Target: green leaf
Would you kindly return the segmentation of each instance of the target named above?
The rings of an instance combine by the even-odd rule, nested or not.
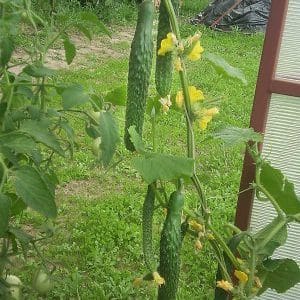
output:
[[[263,288],[259,291],[259,295],[269,288],[274,290],[278,293],[284,293],[295,285],[300,282],[300,271],[299,267],[295,261],[291,259],[268,259],[263,262],[263,264],[258,273],[258,278],[264,278],[263,283]]]
[[[9,228],[9,232],[14,235],[16,239],[20,241],[23,245],[27,245],[28,244],[33,240],[33,236],[32,236],[24,231],[18,228]]]
[[[70,65],[71,64],[73,60],[76,55],[76,48],[73,42],[71,41],[67,35],[66,36],[65,34],[63,43],[64,47],[66,60],[68,65]]]
[[[5,37],[1,39],[0,44],[0,66],[3,67],[8,63],[11,57],[14,50],[14,44],[12,39],[7,37]]]
[[[23,133],[19,132],[13,132],[9,133],[0,135],[1,144],[0,149],[2,145],[3,146],[8,148],[16,152],[17,153],[29,153],[36,148],[36,145],[33,139],[29,136]]]
[[[86,93],[81,85],[74,85],[66,87],[62,93],[62,104],[64,109],[67,110],[72,108],[75,106],[84,104],[88,102],[89,100],[89,95]]]
[[[84,24],[89,23],[95,25],[100,31],[101,32],[111,37],[111,33],[110,32],[104,24],[98,17],[96,14],[89,12],[83,12],[79,14],[79,18],[81,22],[82,25],[82,23]]]
[[[24,166],[14,172],[15,178],[15,186],[17,194],[19,195],[28,206],[45,216],[51,218],[55,218],[57,214],[57,210],[56,205],[54,199],[54,192],[52,188],[48,188],[52,185],[47,182],[45,178],[34,168],[30,166]]]
[[[10,212],[11,202],[9,198],[5,195],[1,193],[0,194],[0,239],[6,232],[8,227]]]
[[[261,167],[260,178],[260,183],[268,192],[278,204],[283,211],[288,215],[299,214],[300,212],[300,201],[297,196],[294,189],[294,184],[289,181],[282,173],[280,170],[273,167],[265,161]]]
[[[25,120],[19,130],[22,132],[26,133],[37,141],[42,143],[56,152],[62,156],[65,156],[64,150],[61,147],[58,141],[53,133],[49,131],[48,126],[49,128],[49,122],[46,120]]]
[[[282,221],[280,217],[276,217],[272,222],[267,225],[259,231],[254,235],[254,238],[256,242],[257,254],[260,258],[262,260],[272,255],[277,248],[285,243],[287,238],[287,227],[286,222]],[[270,235],[273,235],[271,239],[266,243],[266,239],[268,239]],[[275,230],[277,230],[275,234],[273,234]]]
[[[28,65],[24,68],[23,67],[23,72],[33,77],[39,78],[40,77],[51,77],[55,75],[56,73],[56,71],[52,69],[48,68],[44,66],[39,63],[34,63],[36,64]]]
[[[180,157],[166,154],[154,153],[149,153],[142,157],[135,157],[133,160],[133,164],[135,168],[140,174],[147,184],[150,184],[159,179],[163,180],[170,181],[184,177],[190,178],[193,174],[194,160],[190,158]]]
[[[246,128],[231,127],[223,129],[222,130],[218,132],[213,134],[213,137],[221,139],[226,145],[236,145],[241,143],[245,143],[249,141],[257,142],[261,142],[263,138],[262,139],[262,135],[254,131],[253,128]]]
[[[91,41],[92,39],[92,34],[89,29],[82,24],[75,24],[75,25],[80,32]]]
[[[117,124],[111,113],[107,111],[103,112],[101,112],[98,130],[100,134],[101,140],[100,148],[102,152],[102,154],[101,158],[104,165],[105,166],[107,166],[110,162],[116,150],[116,147],[120,140],[119,132]]]
[[[137,152],[141,154],[145,153],[145,147],[141,137],[140,136],[137,132],[135,128],[135,126],[130,126],[128,130],[128,131],[130,135],[131,142],[132,142]]]
[[[228,77],[239,79],[243,84],[247,85],[247,81],[245,76],[243,72],[241,70],[230,65],[226,60],[219,56],[215,54],[207,52],[203,54],[203,57],[207,59],[213,66],[218,73],[224,75]]]
[[[108,102],[112,103],[114,105],[124,106],[126,105],[127,91],[126,86],[120,86],[116,88],[108,93],[104,98],[105,101]]]
[[[22,199],[15,194],[13,193],[7,193],[6,195],[10,198],[11,202],[11,216],[15,216],[20,214],[27,206],[22,200]]]

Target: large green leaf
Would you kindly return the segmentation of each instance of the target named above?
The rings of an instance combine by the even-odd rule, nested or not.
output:
[[[47,179],[40,174],[36,169],[30,166],[24,166],[14,172],[15,178],[15,186],[17,194],[19,195],[28,206],[37,211],[46,217],[53,218],[57,216],[57,210],[54,198],[55,197],[53,189],[51,187],[52,183],[47,182]]]
[[[75,24],[75,25],[80,32],[86,36],[84,37],[87,37],[91,42],[92,38],[92,34],[90,30],[85,26],[83,25],[85,24],[82,24],[78,23],[80,24]]]
[[[3,146],[8,148],[16,152],[17,153],[29,153],[36,148],[36,145],[33,139],[29,136],[23,133],[19,132],[13,132],[9,133],[0,135],[1,144],[0,149],[2,145]]]
[[[269,288],[274,289],[278,293],[285,293],[289,289],[296,285],[296,284],[300,282],[300,271],[299,267],[296,262],[291,259],[269,259],[264,261],[262,267],[259,271],[258,276],[260,278],[264,278],[263,283],[263,288],[259,291],[259,295]]]
[[[267,225],[259,231],[254,235],[254,238],[256,242],[257,254],[261,260],[262,260],[272,255],[277,248],[285,243],[287,238],[287,227],[286,222],[282,221],[279,217],[276,217],[272,222]],[[268,239],[270,235],[273,235],[271,239],[266,243],[266,239]],[[274,235],[272,234],[275,233]]]
[[[47,67],[44,66],[39,63],[34,63],[36,64],[28,65],[24,68],[23,67],[23,72],[33,77],[39,78],[40,77],[50,77],[56,74],[56,71]]]
[[[148,153],[141,157],[135,157],[133,160],[133,164],[136,169],[148,185],[159,179],[169,181],[185,177],[191,178],[193,174],[194,160],[190,158],[180,157],[166,154],[154,153]]]
[[[263,186],[273,198],[284,212],[289,215],[298,214],[300,213],[300,201],[297,196],[294,189],[294,184],[289,181],[282,173],[280,170],[273,167],[265,161],[261,167],[260,178],[260,182]]]
[[[137,132],[135,128],[135,126],[130,126],[128,130],[128,131],[130,135],[131,142],[132,142],[137,152],[141,154],[145,153],[145,147],[141,137],[140,136]]]
[[[217,72],[228,77],[239,79],[243,84],[247,85],[247,81],[245,76],[243,72],[241,70],[230,65],[226,60],[219,56],[215,54],[207,52],[203,54],[203,57],[207,59],[213,66]]]
[[[74,44],[69,38],[66,34],[64,37],[63,45],[64,44],[65,55],[68,66],[69,65],[71,64],[76,55],[76,48]]]
[[[14,44],[12,39],[7,37],[3,37],[0,41],[0,66],[3,67],[8,63],[11,57],[14,50]]]
[[[82,24],[86,24],[89,23],[95,25],[100,32],[104,33],[109,36],[111,36],[111,34],[110,32],[104,24],[99,18],[97,15],[91,12],[86,11],[81,13],[77,16],[79,17],[78,22]]]
[[[53,133],[49,131],[48,126],[49,128],[49,122],[46,120],[25,120],[20,128],[20,131],[26,133],[32,137],[38,142],[42,143],[56,152],[62,156],[65,156],[64,150],[61,147],[58,141]]]
[[[107,166],[110,162],[116,150],[117,145],[120,140],[119,132],[117,124],[115,120],[110,112],[104,111],[106,112],[101,112],[98,130],[100,134],[101,140],[100,148],[102,152],[102,156],[101,156],[104,166]]]
[[[70,109],[75,106],[84,104],[88,102],[89,100],[89,95],[86,93],[81,85],[74,85],[70,86],[67,86],[62,93],[62,104],[64,109],[66,110]]]
[[[108,102],[112,103],[114,105],[125,106],[126,104],[127,91],[126,86],[120,86],[116,88],[108,93],[104,98],[105,101]]]
[[[214,137],[217,138],[221,139],[225,144],[230,146],[232,145],[236,145],[241,143],[245,143],[249,141],[257,142],[261,142],[262,140],[262,135],[258,133],[257,133],[251,128],[246,128],[231,127],[223,129],[222,130],[213,134]]]
[[[1,193],[0,194],[0,238],[4,235],[7,230],[8,226],[10,212],[11,202],[9,198],[5,195]]]

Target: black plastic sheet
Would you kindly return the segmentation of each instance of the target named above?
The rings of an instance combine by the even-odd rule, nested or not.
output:
[[[227,31],[237,28],[243,31],[249,31],[251,32],[260,31],[264,32],[265,31],[268,20],[271,3],[271,0],[215,0],[203,11],[190,21],[193,24],[199,24],[201,23],[216,29]]]

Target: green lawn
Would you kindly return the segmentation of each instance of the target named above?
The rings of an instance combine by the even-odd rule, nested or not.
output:
[[[54,289],[46,299],[154,299],[155,287],[146,284],[140,288],[134,288],[132,284],[134,278],[145,274],[141,246],[141,211],[146,185],[136,173],[130,163],[131,156],[121,143],[114,161],[123,160],[108,171],[94,164],[90,149],[92,140],[84,136],[84,124],[76,124],[79,148],[72,161],[59,159],[55,162],[57,166],[61,184],[57,192],[57,202],[59,209],[59,216],[55,223],[56,231],[54,237],[42,245],[42,253],[56,265]],[[239,147],[227,149],[219,141],[206,139],[209,133],[230,126],[248,126],[263,37],[262,35],[245,35],[237,32],[229,33],[213,32],[206,28],[190,26],[182,21],[182,36],[187,36],[199,29],[202,33],[202,44],[206,51],[221,55],[234,66],[243,70],[249,83],[247,87],[233,79],[221,78],[205,60],[188,65],[190,83],[202,89],[208,99],[216,99],[220,101],[220,115],[210,124],[206,135],[196,129],[197,161],[198,171],[212,211],[213,222],[221,233],[224,229],[223,225],[228,221],[233,221],[243,158],[243,149]],[[216,265],[212,252],[207,244],[201,252],[196,253],[194,249],[194,240],[188,236],[182,250],[182,269],[178,299],[212,299],[211,293],[215,284],[214,280]],[[60,77],[66,82],[79,82],[88,88],[92,88],[98,93],[107,91],[122,84],[126,84],[127,78],[128,58],[113,58],[90,55],[86,57],[85,66],[72,68],[66,71],[60,71]],[[185,153],[184,120],[178,112],[171,110],[168,114],[160,116],[157,128],[157,141],[159,150],[176,154]],[[154,227],[156,256],[158,253],[158,243],[163,215],[163,211],[156,210]],[[197,207],[197,199],[192,186],[186,186],[186,206],[192,209]],[[38,226],[43,220],[38,216],[27,213],[22,222],[28,225]],[[22,268],[21,278],[27,284],[34,265],[30,260]],[[123,135],[124,109],[119,107],[115,113],[119,121],[121,135]],[[184,16],[190,16],[198,12],[192,1],[188,1]],[[148,119],[145,125],[145,141],[150,143],[150,124]],[[122,43],[114,51],[128,51],[129,44]],[[26,291],[28,299],[38,299],[30,289]],[[173,89],[175,93],[179,87],[179,79],[175,77]],[[149,92],[154,95],[155,91],[154,79]],[[115,31],[125,29],[116,27]]]

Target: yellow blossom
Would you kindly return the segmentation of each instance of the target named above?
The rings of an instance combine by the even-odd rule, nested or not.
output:
[[[199,124],[199,126],[201,130],[205,130],[207,127],[208,123],[212,120],[212,116],[204,116],[200,119]]]
[[[216,107],[215,107],[208,109],[204,109],[197,113],[198,117],[200,116],[201,117],[199,122],[199,126],[201,130],[205,130],[207,127],[208,123],[212,120],[213,116],[219,113],[219,109]]]
[[[170,97],[170,95],[168,95],[165,97],[160,99],[159,101],[162,105],[163,112],[166,113],[168,112],[170,107],[172,104]]]
[[[203,247],[201,242],[198,238],[195,242],[195,249],[198,251],[200,251]]]
[[[218,280],[216,286],[226,291],[231,291],[233,290],[233,286],[230,282],[223,280],[219,281]]]
[[[182,71],[183,71],[182,66],[181,60],[178,56],[175,60],[174,64],[175,68],[175,70],[179,72]]]
[[[202,52],[203,54],[204,49],[200,44],[200,43],[199,39],[194,45],[191,51],[188,55],[188,58],[192,61],[196,61],[200,59],[201,57]]]
[[[235,277],[238,278],[241,283],[246,283],[248,280],[248,276],[245,272],[237,270],[235,270],[234,273]]]
[[[161,41],[161,46],[159,50],[158,51],[158,55],[163,56],[167,53],[173,51],[175,44],[176,46],[177,41],[176,36],[172,33],[168,33],[166,38]]]
[[[194,43],[198,41],[199,41],[200,37],[201,37],[201,33],[198,32],[193,35],[195,36],[190,37],[189,40],[190,44]]]
[[[165,281],[163,277],[162,278],[158,272],[153,272],[153,278],[155,283],[160,286],[161,285],[165,284]]]
[[[176,101],[175,99],[177,106],[181,108],[183,105],[184,100],[183,93],[182,91],[178,91],[176,97]]]
[[[214,236],[210,233],[209,232],[206,236],[208,240],[214,240],[215,239]]]
[[[203,226],[196,221],[195,220],[191,220],[190,222],[189,220],[189,224],[192,229],[198,232],[203,231]]]
[[[258,289],[259,287],[259,289],[262,288],[262,284],[259,278],[260,277],[255,276],[254,279],[255,283]]]
[[[188,88],[191,104],[192,104],[199,101],[204,100],[204,96],[202,91],[197,89],[195,86],[189,86]],[[177,106],[181,108],[183,105],[184,99],[183,95],[183,91],[181,90],[182,91],[178,91],[176,97],[176,102]]]
[[[139,287],[143,281],[144,280],[140,277],[136,278],[135,278],[133,282],[133,286],[135,287]]]
[[[188,87],[191,103],[194,103],[198,101],[204,100],[204,96],[202,91],[200,90],[196,90],[198,89],[194,86],[190,86]]]
[[[203,111],[203,115],[212,116],[213,116],[219,113],[219,109],[216,107],[215,107],[208,109],[204,109]]]

